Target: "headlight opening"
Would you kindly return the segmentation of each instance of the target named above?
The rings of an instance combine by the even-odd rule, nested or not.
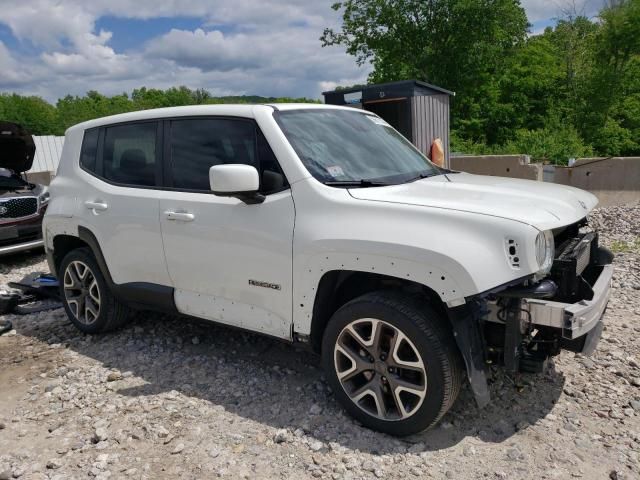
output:
[[[536,258],[539,268],[539,273],[548,274],[551,270],[553,263],[555,252],[555,245],[553,233],[550,229],[546,231],[540,232],[536,238],[535,244],[536,250]]]

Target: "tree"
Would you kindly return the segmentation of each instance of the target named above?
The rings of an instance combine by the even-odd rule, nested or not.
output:
[[[184,86],[170,88],[166,90],[141,88],[133,90],[130,98],[127,92],[109,97],[95,91],[90,91],[84,96],[76,96],[68,95],[58,100],[55,107],[39,97],[27,97],[16,94],[0,94],[0,120],[11,121],[23,125],[36,135],[63,135],[66,129],[73,125],[96,118],[138,110],[174,106],[201,104],[236,103],[256,103],[293,102],[300,103],[317,101],[304,98],[245,96],[214,97],[205,89],[192,90]]]
[[[525,41],[528,25],[526,15],[518,0],[348,0],[333,4],[333,9],[342,11],[343,21],[341,30],[325,29],[321,39],[323,46],[344,45],[360,65],[370,61],[374,68],[369,79],[372,83],[413,78],[430,82],[455,91],[457,95],[452,105],[454,125],[468,138],[485,139],[500,95],[496,77],[518,45]]]
[[[96,91],[88,91],[85,97],[71,96],[69,95],[59,100],[56,105],[58,122],[61,126],[62,131],[69,127],[78,123],[96,118],[122,113],[134,110],[135,108],[125,93],[109,97],[103,95]]]
[[[34,96],[28,96],[26,97],[15,94],[2,94],[0,97],[0,119],[20,124],[26,128],[33,134],[37,135],[58,134],[60,130],[57,125],[56,111],[54,107],[41,98]]]
[[[637,120],[625,113],[627,107],[634,109],[640,90],[638,75],[640,71],[640,0],[621,0],[612,3],[600,12],[600,26],[595,37],[593,69],[581,119],[578,127],[586,138],[592,139],[597,151],[612,155],[618,155],[630,152],[637,153],[640,142]]]

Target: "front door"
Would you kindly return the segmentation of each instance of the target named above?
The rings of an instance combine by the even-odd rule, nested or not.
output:
[[[291,336],[292,296],[292,244],[294,220],[294,208],[292,196],[282,172],[266,141],[252,120],[223,118],[171,119],[165,122],[165,180],[170,186],[160,201],[160,222],[167,266],[175,291],[175,301],[179,312],[285,338]],[[261,175],[261,189],[267,199],[261,204],[249,205],[235,198],[214,196],[209,189],[209,167],[219,164],[248,164],[256,167]]]

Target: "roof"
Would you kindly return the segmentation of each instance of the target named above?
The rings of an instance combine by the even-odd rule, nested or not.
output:
[[[267,106],[273,107],[276,110],[284,111],[293,110],[325,109],[333,109],[353,111],[354,109],[348,106],[342,106],[326,104],[310,103],[282,103],[280,104],[268,104]],[[368,113],[367,111],[362,113]]]
[[[353,110],[346,107],[334,106],[322,104],[291,103],[273,104],[232,104],[198,105],[161,108],[144,110],[131,112],[93,119],[73,126],[68,129],[80,129],[84,130],[101,126],[143,120],[150,120],[175,117],[202,116],[212,115],[233,116],[250,118],[254,118],[256,109],[263,109],[267,108],[275,110],[283,110],[328,108],[339,109],[346,109]]]
[[[418,80],[403,80],[401,81],[389,82],[385,83],[364,85],[362,86],[356,86],[351,88],[328,91],[321,93],[324,95],[335,93],[349,93],[361,91],[365,91],[368,89],[375,89],[393,87],[412,87],[417,86],[433,90],[440,93],[444,93],[455,97],[455,92]]]

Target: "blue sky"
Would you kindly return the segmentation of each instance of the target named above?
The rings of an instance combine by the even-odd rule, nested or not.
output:
[[[330,8],[332,0],[4,0],[0,13],[0,90],[40,95],[52,101],[67,94],[82,94],[89,90],[97,90],[109,94],[128,92],[140,86],[163,88],[178,85],[208,89],[214,94],[255,94],[269,96],[303,96],[318,98],[321,92],[339,85],[365,82],[369,67],[356,67],[355,61],[339,47],[322,48],[318,39],[325,27],[338,27],[341,16]],[[552,25],[567,7],[590,16],[596,13],[604,0],[522,0],[535,34]]]

